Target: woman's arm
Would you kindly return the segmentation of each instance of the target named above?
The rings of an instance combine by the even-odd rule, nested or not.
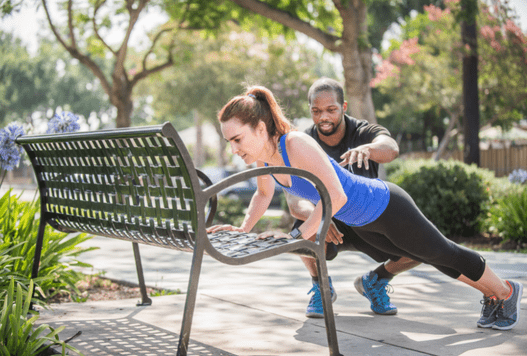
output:
[[[215,225],[208,228],[206,233],[212,233],[225,230],[229,231],[250,232],[254,226],[266,211],[270,204],[274,193],[274,181],[270,175],[257,177],[257,189],[253,196],[246,212],[245,217],[240,227],[236,227],[228,224],[222,225]],[[257,164],[258,167],[262,167],[265,165],[258,161]]]
[[[286,143],[287,150],[290,161],[292,167],[303,169],[312,173],[320,179],[328,190],[332,204],[332,209],[331,216],[335,215],[347,201],[347,197],[343,189],[336,173],[327,155],[314,139],[306,134],[298,132],[292,132],[287,136]],[[316,233],[322,217],[322,204],[320,200],[311,214],[299,228],[305,238],[308,238]]]
[[[241,226],[242,230],[249,233],[269,207],[274,194],[275,183],[271,175],[257,176],[257,189],[252,198]],[[264,164],[259,161],[257,163],[257,167],[264,167]]]
[[[222,225],[215,225],[208,228],[206,232],[210,234],[219,231],[227,231],[250,232],[266,211],[273,198],[274,190],[274,179],[269,175],[257,177],[257,189],[254,193],[242,223],[240,227],[233,226],[228,224]],[[264,164],[258,161],[256,165],[263,168]]]

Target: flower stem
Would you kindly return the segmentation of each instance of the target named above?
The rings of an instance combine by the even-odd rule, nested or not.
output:
[[[4,180],[6,176],[7,172],[7,170],[4,170],[2,178],[0,182],[0,187],[1,187]]]

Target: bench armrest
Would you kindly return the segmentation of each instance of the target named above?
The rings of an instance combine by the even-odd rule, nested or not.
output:
[[[284,174],[293,175],[305,178],[312,182],[319,193],[322,203],[322,219],[317,232],[315,242],[320,245],[321,234],[323,234],[325,242],[325,236],[327,232],[332,215],[331,200],[327,189],[319,178],[313,174],[305,170],[291,167],[260,167],[246,170],[223,179],[215,184],[204,189],[203,192],[207,198],[216,194],[230,186],[240,182],[245,181],[253,177],[272,174]]]
[[[206,216],[206,226],[207,228],[211,226],[215,215],[217,210],[217,204],[218,200],[217,198],[217,194],[215,194],[210,196],[209,203],[209,210]],[[206,187],[209,187],[213,185],[213,184],[209,177],[199,169],[196,169],[196,172],[200,180],[205,183]]]

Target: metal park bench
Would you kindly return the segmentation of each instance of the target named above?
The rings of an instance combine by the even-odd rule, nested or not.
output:
[[[325,237],[330,222],[331,204],[327,190],[316,176],[306,171],[288,167],[269,167],[249,169],[212,184],[208,177],[195,168],[188,152],[177,132],[170,123],[155,126],[20,137],[15,141],[26,150],[32,163],[38,184],[41,202],[40,224],[32,273],[37,278],[45,225],[64,232],[80,232],[124,240],[132,242],[143,304],[152,304],[146,293],[138,243],[191,252],[193,256],[177,354],[186,356],[203,255],[205,253],[221,262],[231,265],[242,265],[284,253],[308,254],[316,258],[319,272],[329,350],[331,356],[339,355],[335,324],[328,281],[325,256]],[[323,217],[315,241],[288,239],[275,239],[257,240],[255,234],[227,232],[207,234],[206,227],[211,226],[217,207],[216,195],[225,188],[253,177],[270,174],[291,174],[307,178],[316,185],[323,201]]]

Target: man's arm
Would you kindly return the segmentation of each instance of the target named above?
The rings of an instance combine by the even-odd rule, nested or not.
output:
[[[361,169],[363,162],[366,169],[369,169],[369,159],[378,163],[388,163],[395,159],[399,154],[399,148],[396,141],[392,138],[386,135],[378,135],[371,143],[362,145],[349,150],[340,157],[344,160],[339,163],[342,167],[343,166],[357,162],[357,166]]]

